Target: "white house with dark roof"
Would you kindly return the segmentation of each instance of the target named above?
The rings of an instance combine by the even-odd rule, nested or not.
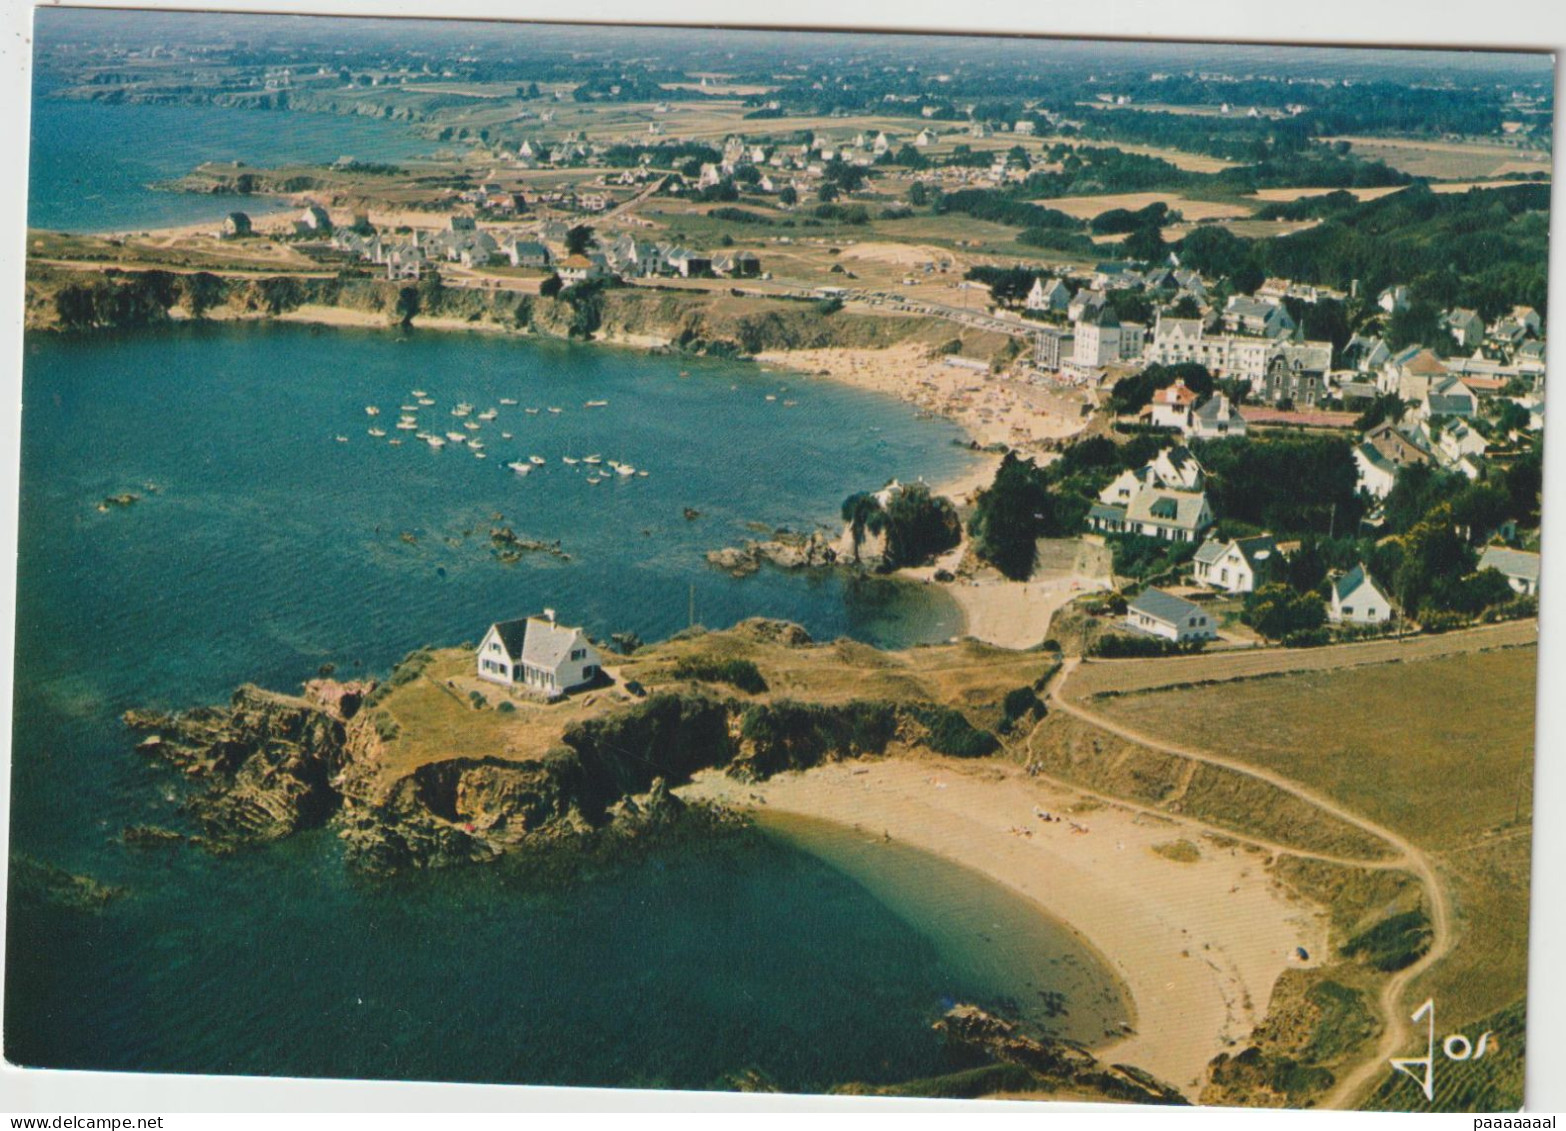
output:
[[[1238,407],[1232,404],[1226,395],[1219,393],[1210,397],[1190,411],[1184,430],[1187,438],[1204,439],[1219,439],[1229,437],[1244,437],[1247,432],[1247,424]]]
[[[1504,575],[1515,592],[1527,595],[1537,595],[1539,587],[1540,554],[1497,546],[1488,546],[1482,553],[1478,563],[1479,570],[1495,569]]]
[[[478,678],[552,699],[593,682],[601,672],[601,657],[581,628],[558,625],[553,609],[546,609],[540,615],[492,624],[479,646],[476,658]]]
[[[1212,639],[1217,636],[1214,618],[1199,605],[1159,589],[1150,587],[1129,603],[1125,619],[1126,626],[1136,631],[1178,642]]]
[[[1252,592],[1267,579],[1269,569],[1279,554],[1272,536],[1264,535],[1228,540],[1209,538],[1199,548],[1194,559],[1194,576],[1198,582],[1233,594]]]
[[[1327,616],[1330,623],[1377,624],[1387,622],[1392,616],[1391,602],[1375,583],[1361,563],[1332,582]]]

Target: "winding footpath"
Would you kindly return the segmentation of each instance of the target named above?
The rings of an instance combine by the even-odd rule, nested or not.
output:
[[[1059,710],[1105,732],[1156,751],[1249,776],[1309,804],[1389,845],[1397,855],[1391,859],[1361,860],[1328,857],[1276,844],[1268,845],[1277,851],[1356,867],[1404,869],[1416,876],[1425,890],[1432,928],[1431,946],[1419,960],[1390,977],[1380,993],[1379,1006],[1385,1022],[1376,1055],[1337,1082],[1321,1105],[1330,1108],[1354,1107],[1389,1068],[1387,1062],[1405,1049],[1411,1025],[1402,998],[1408,984],[1446,956],[1452,945],[1451,913],[1447,895],[1425,853],[1403,836],[1290,779],[1273,772],[1207,752],[1171,743],[1097,715],[1063,694],[1066,686],[1081,664],[1080,656],[1068,658],[1045,692],[1050,708]]]

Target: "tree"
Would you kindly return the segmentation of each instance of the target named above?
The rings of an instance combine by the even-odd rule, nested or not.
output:
[[[930,192],[928,187],[924,182],[916,181],[909,188],[907,192],[907,199],[910,204],[916,207],[922,207],[929,203],[930,197]]]
[[[97,320],[96,304],[93,289],[80,283],[69,283],[59,289],[55,296],[56,313],[62,326],[72,330],[93,326]]]
[[[559,295],[563,287],[563,282],[558,274],[552,274],[542,281],[539,288],[539,294],[546,298],[553,298]]]
[[[1191,319],[1197,319],[1202,317],[1202,312],[1199,304],[1192,295],[1187,294],[1181,296],[1177,302],[1168,310],[1170,318]]]
[[[870,493],[860,492],[849,496],[842,504],[841,513],[842,519],[848,524],[853,547],[855,564],[859,562],[861,549],[866,533],[879,534],[886,529],[886,514],[876,496]]]
[[[402,327],[411,325],[420,308],[420,296],[418,287],[414,285],[406,285],[399,288],[393,310],[393,316]]]
[[[1298,593],[1282,583],[1272,583],[1260,587],[1246,597],[1242,619],[1267,639],[1278,640],[1293,634],[1320,628],[1326,621],[1326,608],[1321,598],[1313,593]]]
[[[887,534],[885,563],[889,569],[918,564],[957,545],[961,536],[961,524],[955,508],[948,498],[933,495],[924,483],[913,483],[892,494],[885,509]]]
[[[1014,451],[1006,453],[990,486],[978,494],[970,527],[978,554],[1012,580],[1027,580],[1036,565],[1036,540],[1040,537],[1060,537],[1081,528],[1089,504],[1082,498],[1052,492],[1048,474],[1030,459],[1020,459]]]
[[[594,237],[594,229],[588,225],[577,225],[568,230],[566,238],[566,249],[568,255],[585,255],[592,246]]]
[[[829,181],[823,181],[820,185],[817,191],[818,200],[823,203],[830,203],[836,201],[840,195],[840,191],[837,185]]]
[[[779,192],[778,197],[780,204],[791,207],[798,203],[798,193],[796,189],[793,185],[787,185]]]
[[[181,278],[181,289],[184,305],[192,318],[200,318],[208,310],[222,300],[224,293],[224,284],[218,276],[209,272],[194,272]]]

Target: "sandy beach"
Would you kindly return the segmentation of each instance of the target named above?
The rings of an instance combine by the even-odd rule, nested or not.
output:
[[[1139,1066],[1194,1097],[1205,1065],[1220,1051],[1234,1051],[1264,1015],[1275,981],[1286,968],[1308,965],[1325,952],[1326,920],[1319,907],[1289,901],[1269,879],[1260,851],[1219,846],[1183,822],[1082,799],[1081,794],[1030,777],[1015,767],[931,757],[901,757],[829,765],[749,785],[709,772],[681,791],[685,796],[820,818],[888,837],[961,864],[1035,902],[1072,927],[1123,981],[1136,1008],[1129,1035],[1096,1051],[1108,1061]],[[1198,847],[1200,859],[1179,863],[1152,850],[1183,840]]]
[[[923,345],[905,345],[882,349],[832,349],[760,352],[757,361],[830,378],[901,399],[927,412],[954,420],[980,446],[1001,445],[1026,451],[1078,434],[1085,425],[1080,399],[1006,377],[948,363],[944,358],[931,358]]]

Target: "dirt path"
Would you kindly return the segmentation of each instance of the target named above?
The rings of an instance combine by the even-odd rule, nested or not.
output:
[[[1216,755],[1169,743],[1091,712],[1065,696],[1064,689],[1080,666],[1080,658],[1068,659],[1047,691],[1048,702],[1055,708],[1118,737],[1164,753],[1218,767],[1262,781],[1391,845],[1398,853],[1397,865],[1417,876],[1426,891],[1432,926],[1431,946],[1418,961],[1393,975],[1382,989],[1379,1004],[1386,1025],[1375,1056],[1341,1080],[1325,1098],[1322,1106],[1338,1108],[1353,1107],[1377,1074],[1387,1071],[1386,1062],[1405,1047],[1410,1025],[1401,998],[1409,983],[1445,956],[1451,946],[1451,917],[1446,894],[1429,860],[1419,848],[1401,835],[1277,773]],[[1378,661],[1358,658],[1366,653],[1357,653],[1356,658],[1334,664],[1314,664],[1300,670]],[[1474,644],[1472,634],[1449,634],[1469,637],[1469,649],[1499,644]],[[1523,622],[1536,639],[1536,623]],[[1347,645],[1342,648],[1362,648],[1366,645]],[[1294,849],[1280,849],[1300,856]],[[1342,861],[1362,866],[1359,861]]]

